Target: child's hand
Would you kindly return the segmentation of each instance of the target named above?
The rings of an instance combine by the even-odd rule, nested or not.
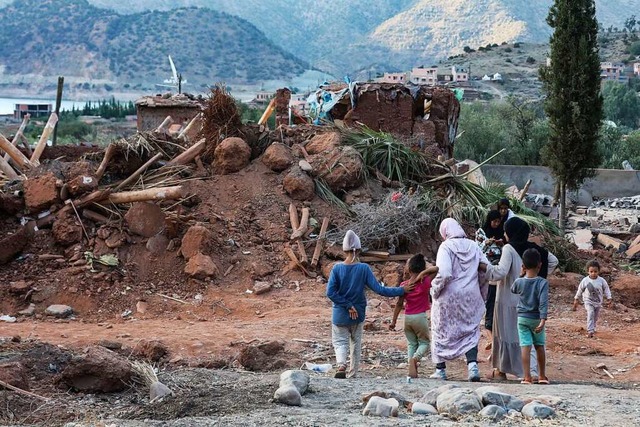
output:
[[[389,330],[394,331],[395,331],[396,324],[397,323],[393,322],[389,325]]]
[[[353,306],[349,308],[349,315],[352,320],[356,320],[358,317],[358,313],[356,309]]]
[[[416,282],[409,282],[402,286],[402,287],[404,291],[404,294],[410,293],[416,286]]]
[[[535,333],[540,333],[544,328],[546,321],[545,319],[541,319],[539,325],[534,329]]]
[[[521,270],[520,277],[524,277],[526,274],[526,270],[524,264],[521,266]]]

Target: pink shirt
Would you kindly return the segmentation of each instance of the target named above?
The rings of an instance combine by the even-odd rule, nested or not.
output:
[[[421,282],[417,284],[413,291],[405,295],[405,314],[408,315],[424,313],[429,310],[431,306],[429,296],[431,285],[431,279],[427,276]],[[402,283],[402,285],[406,284],[408,281]]]

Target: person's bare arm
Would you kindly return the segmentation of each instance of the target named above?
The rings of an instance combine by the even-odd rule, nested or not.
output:
[[[416,283],[421,281],[425,278],[424,277],[428,276],[432,279],[436,276],[439,270],[437,266],[432,266],[428,267],[417,275],[416,278],[412,279],[410,283]]]
[[[392,321],[388,328],[391,330],[395,330],[397,319],[399,315],[401,310],[403,309],[404,297],[405,296],[399,296],[394,311]]]

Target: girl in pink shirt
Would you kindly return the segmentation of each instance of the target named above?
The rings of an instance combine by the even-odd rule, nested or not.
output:
[[[430,308],[430,301],[429,296],[432,278],[437,274],[439,268],[435,266],[427,268],[423,254],[417,254],[408,260],[407,267],[411,278],[400,285],[418,283],[413,291],[399,298],[394,311],[392,322],[389,328],[395,330],[397,318],[405,302],[404,330],[408,345],[408,357],[409,377],[414,378],[418,377],[418,362],[426,353],[430,346],[430,337],[427,313]]]

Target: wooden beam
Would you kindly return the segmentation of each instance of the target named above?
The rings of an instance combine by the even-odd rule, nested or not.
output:
[[[103,158],[96,172],[96,178],[99,182],[104,174],[110,160],[115,153],[116,145],[112,143],[105,149]]]
[[[290,240],[294,240],[299,238],[303,236],[307,231],[310,212],[309,208],[302,208],[302,217],[300,221],[300,225],[297,229],[293,231],[292,235],[290,236]]]
[[[291,228],[292,226],[292,231],[294,231],[298,229],[300,225],[298,216],[297,209],[293,203],[290,203],[289,208],[289,213]]]
[[[58,120],[58,117],[56,113],[52,113],[49,118],[45,126],[40,138],[32,155],[30,161],[34,166],[40,165],[39,159],[43,152],[47,144],[47,140],[52,133]]]
[[[7,160],[6,160],[2,157],[0,157],[0,171],[5,175],[11,180],[15,179],[19,177],[19,175],[8,162]]]
[[[11,158],[18,167],[22,169],[31,167],[32,165],[28,158],[25,156],[14,146],[12,144],[4,135],[0,134],[0,149],[4,150]]]
[[[136,181],[140,175],[146,171],[146,169],[161,158],[163,154],[162,153],[158,153],[146,162],[126,179],[116,186],[115,191],[117,191]]]
[[[14,136],[13,140],[11,141],[12,145],[17,146],[24,136],[23,132],[30,118],[30,114],[26,113],[24,117],[22,122],[17,132]],[[29,156],[32,154],[28,143],[24,144]],[[5,153],[4,160],[8,161],[10,157],[8,153]]]
[[[258,125],[265,125],[267,122],[269,118],[275,109],[275,98],[272,98],[270,102],[258,122]]]
[[[521,201],[524,199],[532,182],[532,181],[530,178],[526,183],[520,195],[519,196],[518,200]]]
[[[115,204],[124,203],[129,203],[146,201],[179,199],[185,196],[184,188],[181,186],[174,186],[172,187],[163,187],[134,191],[115,193],[111,193],[108,198],[109,201]]]
[[[163,167],[175,165],[184,165],[195,159],[198,156],[205,150],[206,140],[203,138],[195,144],[173,159],[171,160]]]
[[[159,133],[160,133],[164,132],[166,128],[172,124],[174,122],[171,116],[167,116],[161,124],[156,128],[154,132]]]
[[[403,254],[399,255],[391,255],[387,258],[382,258],[363,256],[359,257],[360,261],[365,262],[377,262],[400,261],[405,261],[409,259],[414,255],[411,254]]]
[[[187,142],[195,138],[201,130],[203,121],[202,117],[202,113],[198,113],[188,124],[180,133],[177,138],[180,140]]]
[[[329,217],[325,217],[323,220],[318,238],[314,251],[312,258],[311,267],[315,268],[318,264],[324,244],[326,234],[329,224]]]
[[[609,236],[603,233],[599,233],[596,239],[596,241],[605,247],[605,248],[611,246],[617,250],[620,250],[620,247],[625,243],[619,239],[615,238],[616,237]]]

